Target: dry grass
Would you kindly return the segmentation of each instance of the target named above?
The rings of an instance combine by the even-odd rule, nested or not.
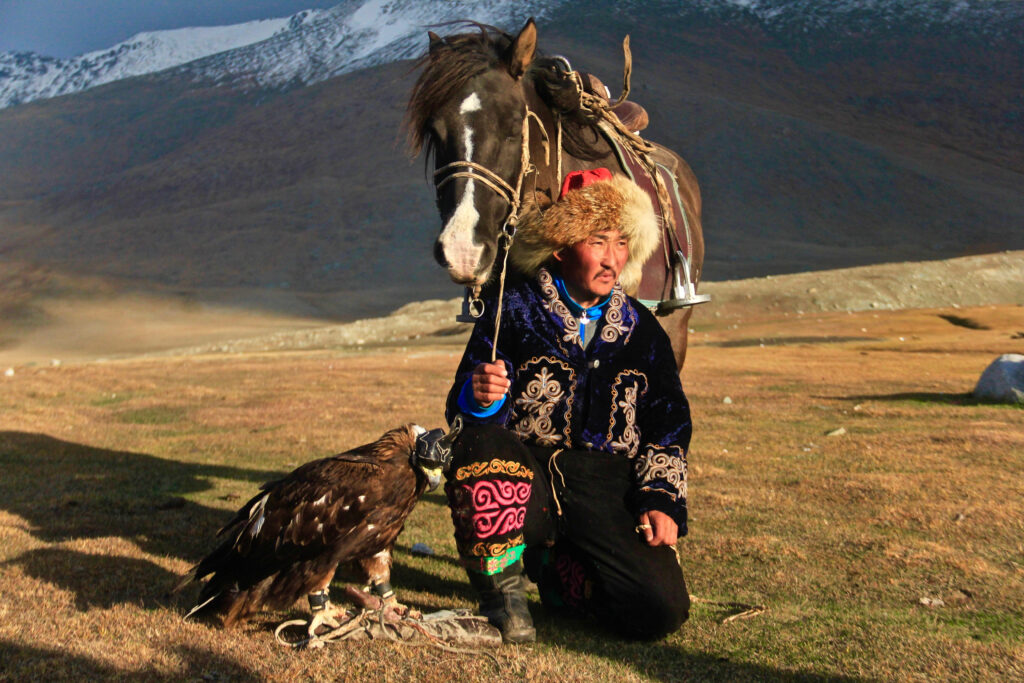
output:
[[[115,678],[231,680],[553,680],[818,679],[996,680],[1024,675],[1024,410],[976,403],[967,396],[981,370],[998,354],[1022,349],[1010,336],[1024,328],[1024,307],[956,310],[991,329],[967,329],[937,317],[950,310],[717,319],[702,311],[684,378],[697,425],[691,456],[692,533],[678,546],[692,593],[704,599],[766,604],[767,614],[723,625],[729,609],[699,602],[682,631],[659,643],[622,643],[581,623],[550,620],[537,604],[539,644],[501,649],[499,673],[487,660],[381,643],[296,653],[275,645],[270,629],[282,613],[230,632],[180,620],[189,597],[166,599],[164,592],[211,544],[214,531],[258,484],[305,461],[367,441],[400,422],[440,425],[442,400],[460,351],[455,345],[355,353],[329,352],[201,357],[24,368],[0,382],[0,680]],[[400,541],[394,580],[404,600],[428,610],[470,604],[472,596],[454,561],[454,547],[442,498],[431,494],[417,508]],[[435,557],[413,557],[407,548],[423,541],[438,551]],[[925,607],[920,598],[942,599],[943,607]],[[839,426],[845,435],[824,436]]]

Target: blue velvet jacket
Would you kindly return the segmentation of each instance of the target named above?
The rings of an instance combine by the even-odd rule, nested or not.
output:
[[[552,275],[542,268],[536,278],[510,285],[505,291],[497,356],[506,363],[512,384],[507,398],[495,414],[480,418],[465,416],[469,421],[498,423],[515,432],[525,444],[616,453],[632,460],[635,486],[629,505],[635,514],[656,509],[670,515],[679,526],[680,535],[686,534],[686,455],[691,435],[690,413],[668,337],[652,314],[616,285],[590,345],[584,350],[579,333],[579,323],[559,296]],[[490,361],[496,301],[487,299],[484,315],[476,323],[448,397],[447,412],[449,423],[460,410],[458,397],[477,364]]]

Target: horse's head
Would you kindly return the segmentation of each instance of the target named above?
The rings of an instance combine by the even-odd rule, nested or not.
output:
[[[516,182],[522,171],[523,124],[526,112],[522,79],[536,52],[536,26],[531,18],[515,38],[481,25],[479,31],[442,38],[431,32],[429,53],[421,60],[422,71],[414,87],[408,107],[408,123],[414,150],[418,152],[425,144],[433,158],[438,207],[443,226],[435,245],[435,257],[457,284],[480,285],[489,280],[497,249],[498,236],[514,202]]]

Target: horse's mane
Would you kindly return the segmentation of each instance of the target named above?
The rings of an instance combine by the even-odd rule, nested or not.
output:
[[[434,146],[428,124],[437,111],[460,91],[468,81],[489,69],[496,67],[514,37],[495,27],[466,20],[442,24],[448,26],[475,27],[475,31],[448,36],[440,43],[417,60],[412,70],[422,69],[410,96],[405,120],[411,152],[416,157],[425,145]],[[561,59],[539,56],[530,64],[526,75],[534,84],[540,97],[551,110],[563,116],[565,151],[578,158],[588,160],[599,158],[604,154],[594,150],[600,136],[593,122],[579,109],[579,97],[574,85],[566,75]]]
[[[447,102],[473,78],[497,65],[503,53],[513,40],[511,36],[495,27],[465,20],[443,24],[475,27],[477,31],[444,37],[443,42],[417,60],[413,68],[422,70],[413,88],[407,108],[406,123],[411,150],[415,156],[428,140],[428,123],[437,110]]]

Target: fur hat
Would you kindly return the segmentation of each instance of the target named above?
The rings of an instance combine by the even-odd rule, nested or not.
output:
[[[554,252],[582,241],[597,232],[611,228],[618,229],[629,242],[629,256],[618,280],[626,291],[635,292],[640,282],[643,265],[657,247],[660,240],[659,223],[648,194],[626,176],[615,176],[608,180],[603,179],[608,172],[604,169],[598,169],[606,174],[588,172],[581,178],[582,183],[572,182],[567,175],[561,198],[544,211],[534,204],[521,217],[510,254],[513,263],[526,274],[532,275],[549,260]],[[565,189],[581,183],[580,189]]]

